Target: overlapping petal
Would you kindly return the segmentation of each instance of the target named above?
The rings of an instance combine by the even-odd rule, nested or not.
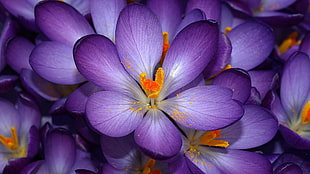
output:
[[[216,44],[213,44],[218,42],[218,25],[209,21],[199,21],[189,25],[182,30],[176,37],[167,53],[166,57],[163,64],[163,69],[165,72],[165,82],[159,98],[159,100],[164,98],[171,93],[191,82],[193,80],[200,74],[209,62],[214,54],[216,49]]]
[[[221,135],[220,139],[228,142],[229,144],[228,148],[233,149],[245,149],[257,147],[266,143],[272,139],[275,135],[278,129],[278,123],[270,111],[262,107],[254,105],[245,105],[244,108],[245,112],[243,116],[240,120],[233,124],[221,130]]]
[[[289,5],[293,4],[296,0],[275,0],[271,1],[267,0],[261,0],[260,4],[260,8],[262,8],[264,10],[269,11],[273,11],[277,10],[282,9],[289,6]]]
[[[187,4],[186,10],[186,14],[187,13],[192,10],[197,8],[198,9],[202,10],[205,14],[207,20],[208,19],[214,20],[218,22],[220,21],[221,11],[221,3],[220,1],[208,0],[189,0]]]
[[[64,44],[73,46],[76,40],[77,40],[83,36],[94,33],[94,32],[90,25],[87,21],[78,11],[68,4],[63,2],[57,1],[44,1],[40,3],[35,7],[35,16],[36,24],[45,35],[50,39],[54,41],[57,41]]]
[[[41,43],[35,47],[30,56],[30,63],[34,71],[44,78],[52,82],[60,84],[76,84],[85,81],[85,79],[78,71],[75,65],[72,53],[72,47],[53,41],[47,41]]]
[[[273,48],[274,42],[274,37],[273,32],[271,28],[265,24],[258,22],[249,21],[239,25],[232,30],[227,34],[230,40],[232,45],[231,62],[232,67],[237,68],[241,68],[247,70],[254,68],[265,60],[271,52]]]
[[[20,118],[18,112],[14,106],[13,105],[13,104],[6,100],[2,98],[0,98],[0,116],[1,120],[0,124],[1,130],[0,134],[5,136],[10,137],[11,133],[11,127],[15,127],[17,131],[20,125]]]
[[[138,82],[141,73],[146,73],[148,78],[152,79],[155,68],[161,57],[163,44],[163,38],[161,28],[159,21],[155,15],[146,7],[140,4],[131,4],[124,8],[120,15],[117,23],[116,34],[115,33],[116,41],[116,46],[122,63],[129,74],[131,74]]]
[[[291,56],[291,57],[286,64],[284,68],[283,73],[281,80],[281,88],[280,92],[281,100],[283,107],[289,115],[294,115],[294,112],[299,112],[302,108],[305,101],[305,100],[309,94],[310,88],[310,80],[309,76],[310,72],[310,61],[309,56],[303,53],[297,53]]]
[[[243,109],[241,105],[237,102],[231,99],[232,95],[232,91],[226,87],[216,86],[211,85],[209,86],[200,86],[192,88],[181,93],[176,95],[176,97],[170,98],[159,103],[158,107],[164,111],[173,119],[177,122],[186,127],[199,130],[212,130],[222,128],[240,119],[243,114]]]
[[[180,133],[173,123],[168,119],[166,115],[159,110],[149,110],[143,120],[139,125],[134,133],[134,137],[136,142],[142,149],[145,153],[155,159],[166,159],[176,154],[180,151],[182,143],[181,137]]]
[[[110,136],[117,137],[124,136],[130,133],[136,129],[141,122],[143,118],[143,116],[146,111],[142,104],[138,101],[132,98],[127,97],[127,96],[120,93],[109,91],[100,91],[90,96],[86,105],[86,111],[87,117],[91,125],[98,131],[103,134]]]
[[[113,41],[115,41],[115,33],[116,25],[120,12],[126,5],[126,1],[124,0],[91,0],[90,3],[91,15],[97,33],[103,35],[107,37]]]
[[[125,93],[132,97],[134,91],[141,91],[137,84],[129,75],[124,69],[121,65],[115,45],[107,38],[103,36],[99,35],[90,35],[84,37],[76,43],[74,50],[74,57],[77,67],[82,74],[90,81],[106,90],[117,91]]]

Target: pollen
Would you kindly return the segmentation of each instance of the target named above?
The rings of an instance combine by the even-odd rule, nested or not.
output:
[[[205,145],[219,147],[225,147],[225,148],[229,146],[229,143],[227,141],[221,140],[216,140],[216,138],[220,138],[221,136],[220,134],[221,130],[217,130],[213,131],[209,131],[207,132],[202,136],[200,138],[200,143]]]
[[[304,106],[301,113],[302,120],[302,124],[306,124],[310,123],[310,101],[308,101]]]
[[[0,142],[6,147],[11,150],[16,150],[18,147],[18,136],[16,132],[16,128],[15,127],[11,127],[11,137],[6,137],[2,135],[0,135]]]
[[[153,169],[156,163],[156,160],[150,158],[147,162],[143,169],[143,172],[141,173],[146,174],[160,174],[162,173],[160,169],[156,169],[152,171],[152,167]]]
[[[229,33],[232,29],[231,27],[226,27],[224,33],[225,34]]]
[[[140,84],[143,90],[144,90],[148,97],[154,99],[158,97],[161,90],[163,86],[164,82],[164,72],[162,68],[160,66],[157,71],[155,75],[155,81],[146,78],[146,73],[141,73],[140,76]]]
[[[292,47],[296,45],[301,43],[301,41],[297,41],[297,39],[298,33],[296,32],[292,32],[281,44],[279,47],[279,53],[282,54]]]

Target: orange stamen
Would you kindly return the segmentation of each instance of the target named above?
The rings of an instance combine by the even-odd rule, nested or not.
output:
[[[209,131],[207,132],[202,136],[200,138],[200,143],[204,145],[219,147],[225,147],[225,148],[229,146],[229,143],[227,141],[221,140],[216,140],[216,138],[220,138],[221,136],[220,134],[221,130],[217,130],[213,131]]]
[[[229,33],[232,29],[231,27],[226,27],[224,33],[225,34]]]
[[[0,135],[0,142],[9,149],[12,150],[14,150],[18,148],[18,138],[15,127],[11,127],[11,137],[6,137],[2,135]]]
[[[161,170],[160,169],[156,169],[152,171],[151,169],[154,168],[155,164],[156,164],[156,160],[149,158],[151,159],[148,159],[147,163],[143,169],[143,172],[141,173],[146,174],[161,174]]]
[[[150,79],[144,78],[146,77],[146,73],[141,73],[140,76],[140,84],[142,88],[145,92],[149,98],[156,98],[158,97],[162,87],[163,87],[164,79],[164,72],[162,68],[160,66],[157,71],[155,75],[155,81],[154,81]]]
[[[160,65],[162,65],[165,58],[168,50],[170,47],[169,41],[168,32],[162,32],[163,38],[163,48],[162,55],[160,61]]]
[[[306,124],[310,123],[310,101],[308,101],[304,106],[301,113],[302,120],[302,124]]]
[[[301,43],[301,41],[297,41],[298,32],[297,34],[297,32],[293,32],[287,37],[288,38],[284,40],[279,47],[279,53],[282,54],[292,47],[296,45]]]
[[[233,67],[229,64],[227,65],[222,69],[218,72],[210,77],[208,78],[210,79],[214,78],[224,71]]]

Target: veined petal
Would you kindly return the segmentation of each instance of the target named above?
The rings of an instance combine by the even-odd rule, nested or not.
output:
[[[199,130],[213,130],[222,128],[238,120],[243,114],[243,109],[239,102],[232,100],[232,91],[226,87],[216,86],[211,86],[200,86],[192,88],[181,93],[176,95],[176,97],[170,98],[159,103],[158,107],[168,114],[173,119],[177,122],[186,127]]]
[[[146,7],[140,4],[131,4],[124,8],[120,15],[117,23],[116,34],[116,46],[119,53],[120,59],[128,73],[131,74],[138,82],[141,73],[147,73],[147,78],[152,79],[153,77],[154,70],[161,57],[163,44],[163,38],[161,28],[159,21],[155,15]]]
[[[116,25],[119,15],[121,11],[126,5],[126,1],[124,0],[91,0],[90,3],[91,15],[97,33],[103,35],[107,37],[113,41],[115,41],[115,31]]]
[[[285,8],[294,3],[297,0],[275,0],[271,1],[267,0],[262,0],[260,3],[260,8],[267,11],[274,11]]]
[[[233,92],[232,100],[233,99],[237,100],[243,103],[245,103],[248,98],[249,98],[250,94],[251,86],[251,82],[249,74],[245,71],[241,69],[229,69],[221,73],[213,80],[212,84],[226,87],[230,88]]]
[[[155,109],[150,109],[147,113],[143,120],[137,128],[134,134],[135,141],[142,149],[145,153],[155,159],[166,159],[176,154],[180,151],[182,143],[181,136],[180,132],[178,130],[162,111]]]
[[[20,120],[18,113],[16,109],[13,105],[13,104],[6,100],[2,98],[0,98],[0,120],[1,118],[0,127],[0,134],[5,136],[7,137],[11,137],[8,135],[11,135],[11,127],[15,127],[17,131],[20,125],[19,119]]]
[[[124,69],[121,65],[116,48],[112,41],[105,37],[100,35],[90,35],[84,37],[77,42],[74,48],[73,55],[74,53],[75,62],[80,72],[90,81],[106,90],[116,91],[126,93],[129,95],[132,95],[133,91],[141,91],[137,84],[129,75]]]
[[[303,137],[298,134],[286,126],[284,125],[280,125],[279,128],[280,133],[281,131],[282,136],[288,144],[297,149],[300,149],[305,150],[310,148],[310,140]]]
[[[299,112],[302,108],[305,101],[309,93],[310,89],[310,80],[309,76],[310,72],[310,61],[309,56],[303,53],[299,52],[298,52],[293,55],[290,58],[284,67],[281,82],[281,88],[280,92],[281,100],[284,110],[290,115],[294,115],[294,112]]]
[[[242,174],[253,173],[268,174],[272,173],[272,168],[270,162],[265,158],[261,155],[257,153],[238,150],[227,149],[208,147],[199,147],[200,155],[194,155],[190,152],[186,152],[186,157],[201,170],[205,173],[219,174],[224,173],[238,173]]]
[[[272,139],[275,135],[278,129],[278,123],[270,111],[262,107],[254,105],[245,105],[244,108],[245,112],[242,118],[235,123],[221,130],[221,137],[217,139],[223,140],[228,142],[229,144],[228,148],[233,149],[247,149],[257,147],[266,143]]]
[[[261,96],[261,98],[264,98],[267,92],[272,89],[275,84],[279,78],[278,74],[273,70],[258,70],[256,71],[250,71],[248,72],[251,78],[251,82],[252,86],[256,88],[259,92]]]
[[[65,130],[60,129],[56,129],[49,132],[49,133],[46,138],[44,149],[45,159],[50,172],[53,173],[69,173],[75,161],[76,153],[76,149],[74,140],[70,133]]]
[[[286,113],[282,106],[281,101],[277,93],[273,91],[271,91],[267,93],[263,104],[268,108],[270,108],[271,112],[276,116],[279,122],[280,123],[284,124],[288,124],[288,123],[290,120],[289,116]]]
[[[62,84],[77,84],[86,80],[78,71],[74,62],[72,51],[72,47],[53,41],[45,41],[36,46],[32,52],[30,56],[30,63],[34,71],[47,80],[55,83]]]
[[[251,21],[239,25],[232,30],[227,34],[230,40],[232,45],[231,62],[232,67],[237,68],[241,68],[247,70],[254,68],[265,60],[271,52],[273,48],[274,42],[274,35],[272,29],[265,24]]]
[[[32,43],[28,40],[22,37],[15,37],[15,38],[9,41],[7,45],[6,50],[5,56],[6,58],[7,64],[18,73],[21,73],[21,70],[24,68],[28,69],[32,69],[29,63],[29,57],[33,48],[34,48],[34,44]]]
[[[165,59],[163,65],[163,69],[165,72],[165,82],[160,95],[159,100],[163,99],[171,93],[175,91],[189,83],[197,77],[203,70],[211,59],[215,52],[216,48],[216,44],[213,44],[218,42],[218,28],[217,24],[209,21],[199,21],[189,25],[182,30],[176,37],[172,43],[168,51]]]
[[[76,40],[77,40],[83,36],[94,33],[94,32],[90,25],[84,17],[78,11],[68,4],[63,2],[57,1],[43,1],[38,4],[35,8],[35,17],[36,23],[40,29],[49,39],[60,42],[67,45],[73,46]]]
[[[215,21],[220,22],[221,10],[221,2],[216,0],[217,1],[211,0],[188,0],[188,2],[186,8],[186,13],[194,9],[199,9],[203,11],[205,13],[206,19],[210,19],[215,20]]]
[[[164,32],[168,32],[169,41],[171,41],[175,34],[176,29],[179,24],[181,20],[182,14],[182,2],[181,4],[179,0],[150,0],[146,1],[147,5],[154,13],[159,20],[161,25],[162,31]]]
[[[146,111],[142,104],[138,101],[132,98],[127,97],[127,96],[117,92],[107,91],[100,91],[90,96],[86,105],[86,114],[89,121],[92,126],[98,131],[103,134],[114,137],[119,137],[127,135],[136,129],[141,122]]]

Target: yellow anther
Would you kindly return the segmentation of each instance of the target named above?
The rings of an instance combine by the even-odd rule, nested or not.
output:
[[[140,76],[140,84],[142,88],[145,92],[149,98],[153,98],[154,99],[158,97],[161,90],[163,86],[164,80],[164,72],[162,68],[160,66],[157,71],[155,75],[155,81],[146,78],[146,73],[141,73]]]
[[[16,150],[18,147],[18,135],[17,135],[15,127],[11,127],[11,137],[6,137],[2,135],[0,135],[0,142],[9,149],[12,150]]]
[[[292,47],[301,43],[301,41],[297,41],[297,39],[298,33],[296,32],[292,32],[281,44],[279,47],[279,53],[282,54]]]
[[[141,173],[146,174],[161,174],[161,170],[160,169],[156,169],[152,171],[151,169],[154,168],[155,164],[156,164],[156,160],[149,158],[151,159],[148,159],[147,163],[143,169],[143,172]]]
[[[203,136],[200,137],[200,143],[204,145],[219,147],[225,147],[225,148],[229,146],[229,143],[227,141],[221,140],[216,140],[216,138],[220,138],[221,137],[220,135],[220,131],[222,130],[216,130],[214,131],[210,131],[206,132]]]
[[[169,40],[169,36],[168,32],[162,32],[163,38],[163,46],[162,55],[160,61],[160,65],[162,65],[165,58],[168,50],[170,47]]]
[[[224,33],[225,34],[229,33],[232,29],[231,27],[226,27]]]
[[[301,113],[302,120],[302,124],[306,124],[310,123],[310,101],[308,101],[304,106]]]

